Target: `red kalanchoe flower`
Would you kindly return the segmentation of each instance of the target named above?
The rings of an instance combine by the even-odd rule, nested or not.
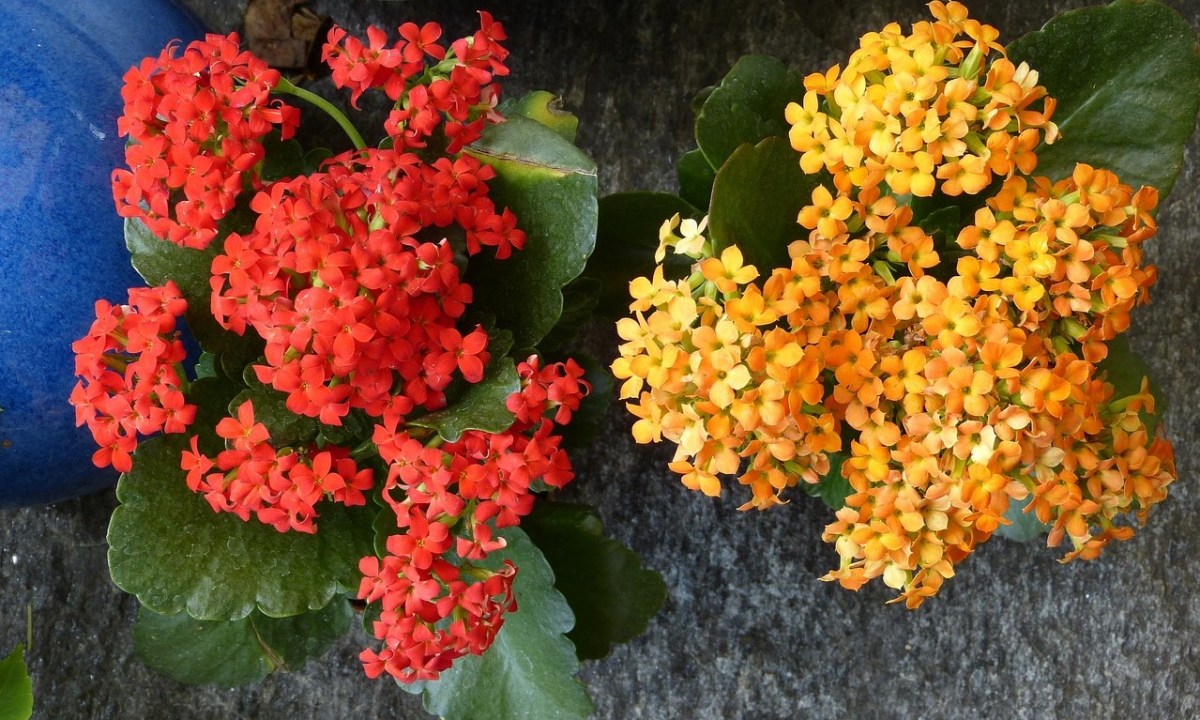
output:
[[[382,494],[395,513],[398,533],[388,538],[386,556],[362,558],[359,599],[381,603],[383,612],[372,630],[384,646],[379,650],[367,649],[359,656],[369,677],[386,673],[403,682],[434,679],[458,657],[485,652],[503,624],[505,614],[516,608],[511,586],[517,569],[509,562],[497,573],[476,564],[507,545],[496,530],[517,525],[532,509],[534,486],[563,487],[574,475],[547,413],[554,409],[556,421],[566,423],[589,388],[574,360],[541,368],[535,355],[517,366],[523,389],[508,398],[507,404],[518,420],[504,433],[467,431],[456,441],[429,448],[398,426],[400,419],[393,414],[376,426],[373,439],[390,470]],[[460,565],[456,567],[443,557],[452,547]]]
[[[262,138],[277,127],[284,139],[291,137],[300,119],[296,109],[268,97],[280,79],[279,73],[254,56],[239,49],[237,34],[227,36],[213,35],[187,45],[177,57],[174,46],[167,47],[157,59],[147,59],[125,74],[122,95],[125,102],[124,114],[118,121],[118,133],[131,139],[125,151],[128,168],[113,171],[113,195],[120,215],[141,219],[155,235],[187,247],[204,249],[217,234],[217,224],[233,207],[246,179],[256,187],[261,184],[257,168],[264,156]]]
[[[196,407],[186,403],[183,394],[186,382],[179,365],[186,353],[175,329],[177,319],[186,311],[186,302],[173,282],[169,281],[162,287],[129,289],[129,305],[115,306],[103,300],[96,302],[96,318],[87,335],[71,344],[76,354],[75,374],[81,378],[72,391],[69,402],[76,408],[76,426],[87,425],[99,447],[92,460],[99,467],[112,466],[121,472],[129,472],[138,435],[148,435],[161,431],[172,433],[184,432],[195,416]]]
[[[369,27],[367,46],[338,27],[331,28],[321,56],[331,68],[335,86],[351,89],[351,102],[355,107],[363,92],[378,87],[395,103],[384,127],[398,147],[423,148],[440,127],[448,143],[446,152],[454,154],[479,137],[486,123],[501,120],[495,109],[499,100],[500,86],[493,79],[509,74],[503,61],[509,53],[500,43],[506,36],[501,25],[487,12],[480,12],[481,29],[471,36],[454,41],[448,49],[437,43],[443,31],[435,22],[422,25],[407,23],[398,28],[399,40],[387,47],[385,32],[377,27]],[[427,67],[427,59],[435,63]]]
[[[231,512],[246,520],[253,516],[280,531],[316,532],[317,504],[324,500],[351,506],[366,504],[365,493],[374,485],[371,469],[359,469],[344,449],[331,446],[321,451],[313,447],[276,449],[271,445],[269,432],[265,425],[255,421],[253,402],[247,399],[237,407],[236,418],[226,417],[217,424],[216,434],[226,441],[227,448],[213,459],[200,452],[197,436],[191,439],[191,447],[181,455],[181,467],[187,474],[188,488],[203,494],[215,512]]]

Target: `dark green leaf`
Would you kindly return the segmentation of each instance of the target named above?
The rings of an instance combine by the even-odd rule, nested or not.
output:
[[[1120,0],[1108,6],[1088,8],[1061,14],[1039,30],[1011,43],[1007,51],[1014,62],[1026,62],[1039,73],[1039,81],[1058,102],[1053,118],[1063,134],[1056,144],[1040,147],[1037,173],[1056,180],[1069,176],[1079,161],[1115,172],[1124,184],[1156,186],[1163,198],[1168,194],[1182,166],[1184,148],[1193,131],[1200,102],[1200,59],[1197,55],[1197,35],[1188,22],[1168,7],[1152,0]]]
[[[33,699],[32,682],[27,670],[23,655],[23,647],[19,645],[6,657],[0,661],[0,720],[27,720],[33,715]]]
[[[709,207],[713,183],[715,178],[715,171],[701,151],[697,149],[688,152],[681,156],[677,164],[677,176],[680,188],[680,198],[703,211]]]
[[[218,376],[217,357],[210,353],[202,352],[195,367],[195,375],[196,379],[209,378],[214,378]]]
[[[585,276],[578,277],[563,288],[564,305],[562,314],[557,324],[539,343],[539,350],[548,353],[555,353],[563,351],[573,345],[580,332],[591,319],[598,304],[603,287],[599,280]]]
[[[221,328],[213,318],[210,309],[210,270],[213,258],[219,253],[225,236],[234,229],[247,231],[250,222],[247,209],[236,209],[222,223],[222,231],[207,249],[202,251],[182,247],[155,237],[140,220],[130,218],[125,221],[125,238],[135,270],[152,286],[160,286],[173,279],[188,302],[188,309],[185,318],[189,329],[205,352],[222,355],[220,366],[226,370],[233,369],[232,376],[237,377],[242,366],[262,353],[263,341],[253,331],[242,337]]]
[[[536,121],[556,132],[569,143],[574,143],[579,123],[577,116],[562,109],[561,98],[549,92],[540,90],[528,93],[516,101],[505,103],[501,110],[505,116],[520,115]]]
[[[346,599],[337,599],[320,610],[286,618],[271,618],[256,611],[239,620],[221,621],[198,621],[185,612],[169,615],[159,614],[141,607],[133,631],[134,650],[139,659],[152,669],[180,682],[192,684],[214,684],[228,687],[258,682],[272,671],[302,669],[308,657],[318,656],[326,652],[333,642],[349,629],[352,613]]]
[[[845,499],[854,492],[852,487],[842,472],[842,466],[847,457],[841,453],[829,453],[830,463],[830,470],[814,485],[803,481],[798,485],[802,491],[810,496],[820,498],[827,506],[836,511],[845,507]]]
[[[1097,371],[1104,375],[1104,379],[1114,387],[1113,400],[1118,400],[1138,394],[1141,390],[1142,379],[1148,379],[1150,392],[1154,399],[1154,413],[1142,411],[1140,417],[1149,435],[1153,436],[1167,408],[1167,400],[1151,377],[1149,365],[1131,348],[1127,335],[1121,335],[1107,343],[1108,347],[1108,356],[1097,365]]]
[[[238,408],[248,400],[253,404],[255,421],[265,425],[270,435],[270,441],[277,449],[287,446],[299,446],[315,440],[320,425],[316,419],[294,413],[286,408],[286,395],[273,389],[264,387],[257,387],[241,391],[228,405],[230,417],[236,417]]]
[[[576,618],[575,628],[568,634],[580,659],[597,659],[608,655],[612,645],[630,640],[644,632],[649,621],[660,608],[666,596],[666,586],[659,573],[643,568],[639,556],[615,540],[604,536],[602,523],[592,509],[581,505],[539,501],[532,513],[523,520],[522,527],[544,554],[554,571],[556,588],[565,596]]]
[[[338,426],[319,424],[319,435],[323,442],[343,447],[352,448],[371,438],[375,423],[366,413],[354,407],[342,420],[342,424]]]
[[[602,290],[596,311],[611,317],[625,316],[630,300],[628,285],[634,278],[651,276],[655,266],[654,255],[659,243],[659,230],[662,224],[677,213],[684,217],[699,219],[701,212],[674,194],[660,192],[625,192],[606,196],[599,201],[599,222],[595,251],[588,262],[584,275],[600,281]],[[664,262],[665,274],[670,278],[686,277],[692,260],[669,251]]]
[[[293,178],[304,173],[306,160],[305,152],[299,142],[291,139],[285,141],[281,139],[278,132],[272,132],[264,138],[263,143],[265,154],[261,167],[261,178],[268,183],[283,179]]]
[[[595,164],[577,148],[539,122],[517,115],[498,125],[491,125],[479,140],[465,151],[496,169],[497,177],[490,182],[490,194],[498,205],[513,210],[526,237],[525,248],[504,261],[482,255],[472,258],[467,278],[475,291],[475,304],[496,313],[499,325],[512,330],[517,347],[533,347],[557,323],[563,307],[561,288],[581,273],[596,241],[597,183]]]
[[[958,206],[951,205],[934,210],[919,221],[919,227],[927,234],[934,238],[939,247],[943,247],[956,240],[962,226],[961,221],[961,212]]]
[[[207,620],[241,619],[256,609],[275,617],[294,615],[325,606],[340,588],[356,586],[358,559],[372,552],[372,519],[378,509],[322,504],[316,535],[279,532],[252,519],[246,523],[229,513],[215,513],[201,495],[189,491],[179,462],[188,441],[183,436],[169,435],[144,440],[135,453],[133,471],[122,476],[116,491],[121,505],[114,511],[108,531],[110,573],[115,583],[156,613],[173,614],[186,610],[195,618]],[[201,436],[201,449],[211,455],[223,446],[210,430],[237,388],[222,388],[217,380],[205,379],[194,384],[188,397],[200,407],[194,428]]]
[[[494,433],[502,432],[511,425],[515,416],[506,408],[506,401],[509,395],[520,391],[520,383],[513,360],[507,357],[499,357],[492,360],[483,379],[478,383],[469,385],[461,397],[451,405],[443,409],[409,421],[410,425],[432,429],[448,442],[457,441],[465,431],[474,429]]]
[[[303,174],[310,175],[320,170],[323,163],[333,156],[333,152],[328,148],[321,147],[311,150],[305,154],[303,162]]]
[[[1017,542],[1028,542],[1048,533],[1050,527],[1039,520],[1034,512],[1023,512],[1032,496],[1026,500],[1020,501],[1012,501],[1004,515],[1005,519],[1011,522],[1007,525],[1000,525],[994,534]]]
[[[788,69],[778,60],[766,56],[748,55],[739,59],[731,70],[705,100],[696,120],[695,133],[700,148],[712,167],[719,169],[740,145],[757,143],[765,137],[787,137],[789,129],[784,116],[785,108],[790,101],[802,101],[805,90],[802,77]]]
[[[448,720],[534,720],[587,718],[594,710],[582,684],[574,676],[578,669],[578,660],[571,642],[566,637],[574,622],[570,606],[554,586],[554,574],[539,550],[519,528],[509,528],[498,533],[507,539],[508,547],[491,555],[485,564],[497,568],[507,558],[519,568],[513,588],[520,609],[507,617],[491,648],[482,656],[468,656],[461,658],[435,682],[418,683],[409,689],[423,692],[426,711]]]
[[[799,167],[797,155],[785,138],[769,138],[755,146],[745,145],[737,150],[717,173],[714,185],[709,220],[710,238],[717,253],[734,244],[742,251],[746,264],[754,264],[765,277],[774,268],[788,265],[787,245],[808,234],[797,223],[798,212],[811,201],[812,190],[819,182],[820,175],[806,175]]]

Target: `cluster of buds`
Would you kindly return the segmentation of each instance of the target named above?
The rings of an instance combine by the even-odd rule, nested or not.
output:
[[[75,374],[80,377],[71,394],[70,401],[75,408],[77,426],[87,426],[99,448],[92,456],[97,467],[111,466],[121,472],[130,471],[138,437],[160,432],[181,433],[194,421],[196,406],[187,404],[184,394],[187,384],[181,368],[186,352],[176,330],[176,320],[186,311],[186,303],[174,283],[169,282],[162,288],[130,288],[128,305],[115,306],[102,299],[95,304],[96,319],[86,335],[72,344],[75,355]]]
[[[784,488],[821,480],[837,455],[852,491],[824,534],[842,560],[825,578],[854,589],[879,576],[912,608],[937,591],[956,565],[1001,526],[1012,503],[1022,500],[1050,529],[1050,545],[1070,539],[1068,557],[1094,558],[1108,541],[1133,535],[1115,521],[1122,515],[1144,516],[1175,476],[1171,445],[1145,427],[1155,402],[1146,387],[1121,398],[1096,368],[1157,275],[1142,263],[1141,243],[1153,234],[1154,189],[1132,190],[1110,172],[1082,165],[1058,183],[1034,175],[1037,143],[1054,138],[1053,104],[1028,68],[1007,62],[994,29],[968,20],[962,5],[934,3],[935,23],[918,23],[907,37],[894,26],[866,36],[846,71],[808,77],[805,104],[789,106],[793,145],[806,172],[829,171],[833,186],[818,185],[797,220],[805,236],[789,245],[790,266],[773,269],[763,282],[734,246],[718,250],[704,237],[704,222],[670,220],[661,228],[659,261],[669,247],[696,260],[691,278],[668,282],[661,271],[631,284],[633,318],[620,320],[621,352],[613,367],[637,420],[633,434],[640,443],[666,438],[679,445],[671,466],[689,487],[719,495],[722,475],[734,475],[753,492],[745,507],[764,509],[780,502]],[[980,208],[957,234],[925,231],[902,195],[934,196],[977,196]],[[1030,102],[1044,98],[1043,111],[1030,111]]]
[[[363,578],[358,597],[382,603],[382,613],[372,629],[384,647],[364,650],[360,656],[369,677],[386,673],[403,682],[434,679],[461,655],[486,651],[502,626],[505,613],[517,609],[511,588],[517,569],[506,560],[498,571],[483,567],[484,559],[507,546],[496,530],[515,526],[532,510],[535,488],[562,488],[574,475],[554,426],[568,423],[588,389],[581,368],[573,361],[540,367],[536,356],[518,365],[523,390],[508,397],[507,406],[517,419],[505,432],[466,431],[457,441],[445,443],[420,439],[391,412],[375,427],[374,441],[390,470],[382,494],[393,511],[399,533],[388,537],[384,558],[368,556],[359,563]]]

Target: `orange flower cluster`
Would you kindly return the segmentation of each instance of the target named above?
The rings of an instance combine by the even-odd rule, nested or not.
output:
[[[977,85],[968,69],[991,52],[1002,54],[994,29],[967,20],[961,5],[933,3],[935,23],[919,23],[907,37],[893,27],[865,37],[846,72],[810,78],[805,104],[824,129],[847,142],[835,158],[826,142],[820,166],[834,175],[833,187],[818,186],[797,220],[807,234],[789,245],[790,264],[761,280],[736,247],[716,248],[705,236],[705,223],[673,218],[660,231],[659,262],[669,247],[696,260],[689,279],[666,280],[662,268],[631,283],[633,316],[617,323],[623,343],[612,369],[635,417],[634,438],[643,443],[666,438],[678,445],[671,467],[688,487],[718,496],[723,475],[735,475],[753,494],[743,508],[768,509],[801,480],[816,484],[837,459],[853,490],[824,534],[842,560],[826,577],[854,590],[878,576],[912,608],[937,591],[956,565],[997,530],[1015,500],[1049,526],[1049,545],[1072,542],[1065,559],[1096,557],[1108,540],[1130,538],[1133,529],[1115,524],[1120,515],[1144,516],[1175,477],[1172,446],[1145,425],[1155,406],[1146,380],[1134,394],[1121,398],[1096,368],[1157,275],[1142,263],[1141,243],[1154,233],[1155,189],[1132,190],[1110,172],[1082,165],[1060,182],[1032,176],[1039,128],[1051,139],[1050,98],[1040,114],[1027,107],[1043,95],[1029,70],[997,57]],[[975,196],[973,217],[959,218],[957,233],[923,228],[904,194]],[[968,182],[948,169],[972,156],[942,135],[922,134],[920,147],[908,129],[926,127],[933,112],[940,119],[966,147],[978,146],[986,181]],[[901,164],[924,153],[933,168],[919,186],[896,179]],[[883,141],[851,117],[870,118],[873,107],[903,128]],[[926,79],[936,88],[919,109],[904,105]],[[792,130],[802,165],[814,156]],[[947,93],[965,93],[960,103],[946,101]],[[966,90],[948,89],[957,80],[968,82]]]

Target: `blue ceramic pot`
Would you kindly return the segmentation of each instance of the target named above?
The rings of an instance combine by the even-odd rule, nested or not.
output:
[[[54,0],[0,0],[0,16],[6,20],[6,40],[0,47],[0,386],[0,507],[41,504],[84,494],[113,483],[116,473],[93,467],[90,458],[95,447],[86,428],[75,428],[73,408],[66,401],[74,384],[71,342],[89,330],[96,298],[125,303],[127,287],[145,285],[131,268],[111,193],[110,172],[123,161],[123,139],[116,135],[122,74],[145,56],[157,55],[172,38],[186,42],[203,36],[203,26],[170,0],[110,0],[61,3]]]

